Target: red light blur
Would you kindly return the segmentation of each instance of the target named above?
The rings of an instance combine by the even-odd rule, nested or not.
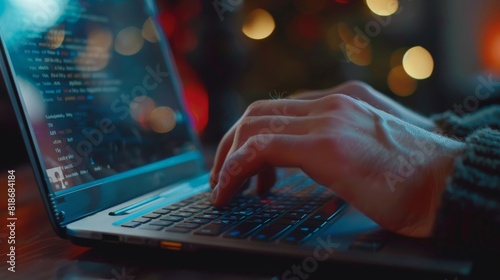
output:
[[[496,19],[486,22],[483,35],[481,39],[482,45],[480,49],[481,51],[481,58],[484,70],[493,71],[500,73],[500,20]]]

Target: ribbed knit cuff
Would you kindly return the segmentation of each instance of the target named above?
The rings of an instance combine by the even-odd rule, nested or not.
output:
[[[488,128],[484,128],[472,133],[465,139],[466,149],[463,155],[456,160],[454,172],[447,182],[447,186],[437,218],[434,230],[434,234],[439,245],[445,250],[474,256],[483,255],[499,254],[500,246],[500,131]]]
[[[461,116],[451,111],[447,111],[443,113],[431,116],[432,119],[443,134],[461,139],[465,139],[471,133],[479,129],[488,127],[494,129],[500,129],[500,106],[496,105],[491,105],[491,106]]]

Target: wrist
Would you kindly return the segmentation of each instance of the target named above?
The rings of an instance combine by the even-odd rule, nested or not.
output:
[[[445,144],[437,154],[434,163],[430,165],[430,182],[429,182],[433,189],[433,200],[431,204],[431,213],[433,213],[433,220],[435,219],[435,215],[440,209],[442,200],[448,184],[449,179],[452,175],[455,169],[456,160],[461,157],[465,152],[466,146],[464,142],[451,139],[446,139]]]

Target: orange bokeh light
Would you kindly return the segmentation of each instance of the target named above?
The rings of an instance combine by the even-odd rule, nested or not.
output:
[[[481,57],[482,63],[484,68],[491,71],[500,72],[500,20],[494,19],[486,22],[483,35],[481,39],[482,45],[480,49],[481,51]]]

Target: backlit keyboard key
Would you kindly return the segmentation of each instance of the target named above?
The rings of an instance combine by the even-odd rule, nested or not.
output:
[[[244,238],[246,237],[254,231],[262,226],[260,223],[250,222],[243,222],[227,232],[224,236],[225,237],[238,238]]]
[[[290,225],[284,224],[272,224],[268,226],[267,226],[261,230],[260,230],[252,236],[252,239],[260,241],[270,241],[274,240],[285,231],[291,227]]]

